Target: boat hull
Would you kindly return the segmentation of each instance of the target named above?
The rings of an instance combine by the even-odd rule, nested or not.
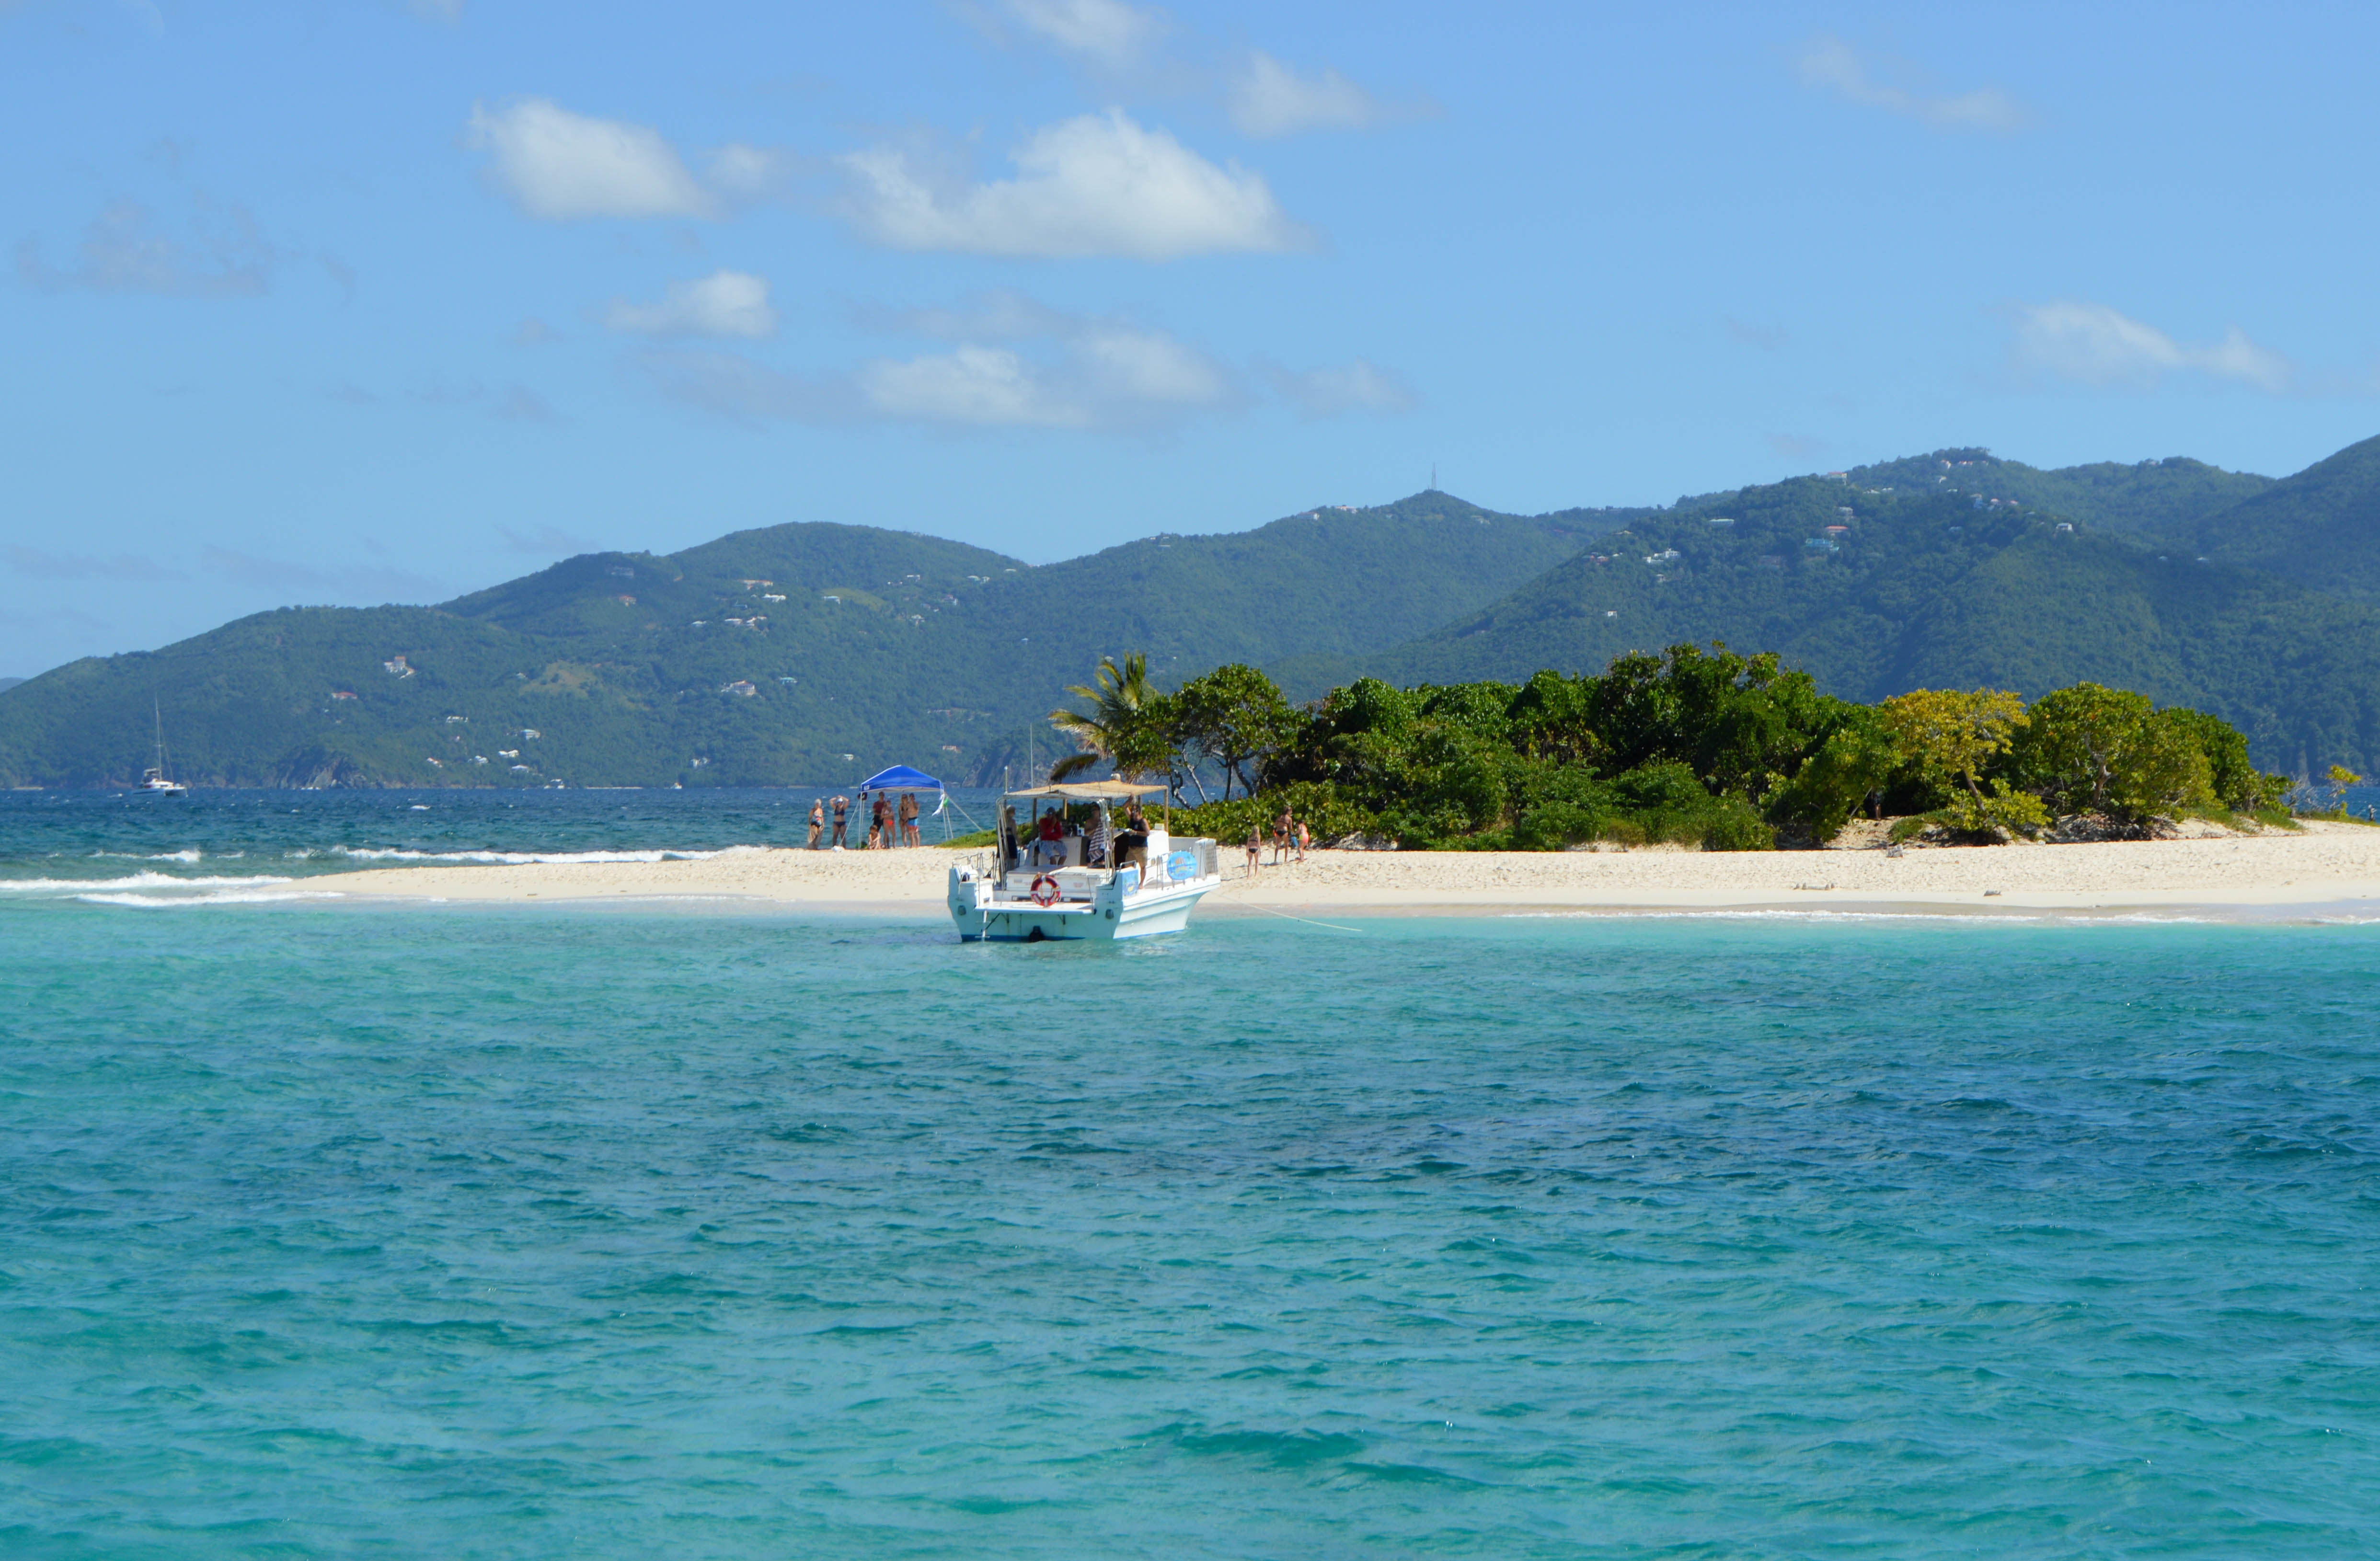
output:
[[[1208,878],[1123,890],[1111,884],[1103,886],[1087,900],[1065,900],[1047,907],[994,893],[990,885],[963,867],[952,869],[948,900],[953,921],[963,941],[1110,941],[1184,931],[1195,905],[1220,881]]]

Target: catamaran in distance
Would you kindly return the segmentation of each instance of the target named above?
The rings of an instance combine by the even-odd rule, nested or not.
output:
[[[143,793],[180,796],[188,794],[188,786],[170,778],[162,733],[162,708],[152,700],[152,715],[156,721],[155,735],[156,764],[145,770],[143,779],[136,790]]]
[[[953,918],[964,941],[1111,940],[1181,931],[1198,901],[1220,882],[1214,840],[1173,841],[1163,825],[1117,829],[1114,809],[1166,788],[1108,780],[1049,785],[1004,794],[992,852],[950,869],[948,896]]]

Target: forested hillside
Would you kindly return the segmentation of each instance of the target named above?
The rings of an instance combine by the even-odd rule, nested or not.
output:
[[[2362,605],[2147,538],[2126,538],[2087,520],[1973,493],[1808,478],[1706,499],[1633,524],[1484,611],[1363,665],[1390,682],[1520,681],[1537,670],[1593,671],[1622,652],[1699,639],[1776,650],[1838,697],[1875,701],[1911,688],[1998,686],[2032,694],[2089,680],[2217,712],[2247,732],[2262,763],[2294,771],[2336,761],[2361,768],[2380,754],[2380,617]]]
[[[2046,470],[1996,457],[1982,449],[1963,448],[1855,468],[1846,474],[1847,485],[1864,494],[1871,489],[1902,495],[1939,492],[2042,510],[2113,533],[2138,536],[2170,534],[2274,487],[2271,478],[2230,472],[2182,456],[2131,464],[2100,463]]]
[[[2380,601],[2380,436],[2352,445],[2238,505],[2200,519],[2189,530],[2197,553],[2270,573],[2325,592],[2367,601]]]
[[[1151,538],[1044,568],[937,538],[843,526],[794,525],[736,534],[673,555],[589,554],[437,608],[302,609],[263,613],[158,651],[76,662],[30,682],[0,702],[0,778],[14,785],[122,783],[147,764],[152,701],[162,707],[177,772],[200,783],[289,785],[401,783],[757,784],[854,778],[894,758],[965,777],[990,773],[1099,656],[1126,645],[1150,647],[1167,667],[1196,672],[1216,659],[1378,651],[1500,596],[1573,551],[1596,529],[1647,512],[1585,512],[1538,518],[1497,514],[1438,493],[1383,507],[1313,510],[1245,534]]]
[[[1646,508],[1508,515],[1435,491],[1378,507],[1318,506],[1249,532],[1144,537],[1048,566],[922,534],[808,523],[740,532],[674,554],[593,553],[436,607],[279,610],[154,651],[74,662],[0,694],[0,784],[102,786],[133,780],[148,761],[152,702],[162,709],[177,772],[208,784],[759,784],[845,780],[897,759],[961,779],[988,779],[1049,736],[1039,719],[1105,655],[1142,652],[1161,688],[1226,662],[1267,667],[1301,700],[1369,672],[1404,683],[1524,679],[1538,669],[1598,670],[1619,653],[1712,639],[1780,651],[1832,694],[1865,701],[1922,685],[2005,685],[2030,693],[2090,679],[2215,710],[2245,730],[2268,768],[2379,766],[2380,439],[2277,483],[2182,459],[2042,470],[1965,448]]]

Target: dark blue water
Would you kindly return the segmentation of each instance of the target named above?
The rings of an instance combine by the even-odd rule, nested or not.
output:
[[[298,791],[195,790],[181,798],[104,792],[0,792],[0,899],[101,895],[119,904],[253,902],[298,897],[307,877],[367,866],[435,866],[507,862],[625,861],[705,856],[741,846],[797,846],[806,843],[808,808],[836,788],[816,789]],[[950,812],[937,818],[933,793],[924,793],[921,833],[929,843],[993,819],[994,792],[954,787]],[[855,815],[853,844],[865,838],[866,824]]]
[[[2380,933],[2366,927],[1582,920],[1357,921],[1357,932],[1224,919],[1137,946],[959,947],[943,926],[686,914],[217,906],[172,915],[18,898],[0,910],[0,1550],[13,1556],[2367,1556],[2380,1552]]]

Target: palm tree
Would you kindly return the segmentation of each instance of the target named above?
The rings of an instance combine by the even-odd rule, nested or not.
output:
[[[1087,713],[1068,709],[1052,710],[1047,719],[1087,751],[1059,764],[1069,775],[1087,768],[1098,758],[1116,758],[1131,744],[1143,712],[1160,698],[1147,680],[1147,655],[1135,653],[1125,656],[1120,665],[1113,657],[1102,657],[1092,685],[1070,685],[1066,692],[1092,702],[1093,709]],[[1119,763],[1120,773],[1135,767]],[[1053,768],[1052,781],[1060,777]]]

